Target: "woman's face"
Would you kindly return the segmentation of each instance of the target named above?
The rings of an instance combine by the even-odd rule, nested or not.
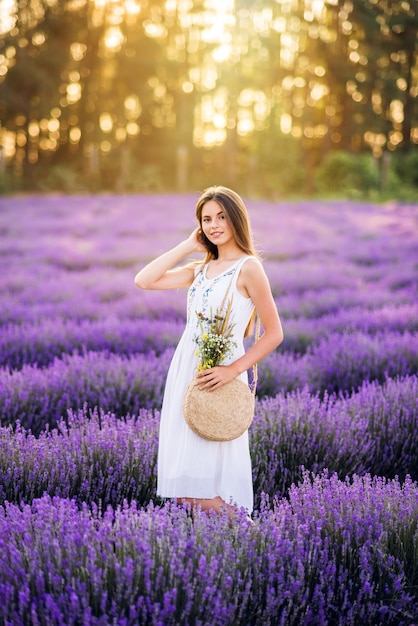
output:
[[[228,243],[234,236],[233,232],[226,218],[224,210],[221,205],[214,200],[209,200],[204,205],[202,209],[201,220],[202,231],[209,240],[212,243],[217,246]]]

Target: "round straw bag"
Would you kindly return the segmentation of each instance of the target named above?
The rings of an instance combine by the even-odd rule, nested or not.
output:
[[[239,437],[248,429],[253,420],[255,399],[254,394],[242,380],[235,379],[213,391],[199,390],[193,378],[187,389],[184,400],[184,416],[188,425],[196,434],[205,439],[213,441],[229,441]]]

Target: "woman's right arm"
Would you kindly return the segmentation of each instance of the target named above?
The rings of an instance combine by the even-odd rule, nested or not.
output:
[[[158,257],[143,268],[135,275],[135,283],[139,288],[148,290],[167,289],[173,289],[190,286],[194,278],[194,266],[190,264],[182,267],[173,267],[178,263],[189,255],[195,252],[206,252],[206,249],[199,239],[199,230],[197,227],[188,238],[170,250]]]

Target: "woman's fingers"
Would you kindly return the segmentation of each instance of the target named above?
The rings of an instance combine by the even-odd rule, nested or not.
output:
[[[219,387],[227,383],[229,379],[225,372],[226,368],[216,367],[198,373],[196,377],[196,383],[200,390],[205,390],[209,391]]]

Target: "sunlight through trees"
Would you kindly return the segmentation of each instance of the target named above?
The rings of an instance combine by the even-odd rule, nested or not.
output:
[[[264,158],[261,146],[266,142],[277,151],[292,155],[307,173],[305,184],[308,188],[310,175],[332,151],[365,152],[380,160],[386,154],[412,152],[418,143],[418,74],[417,51],[418,16],[416,5],[407,0],[143,0],[3,0],[0,9],[0,138],[2,171],[31,187],[51,174],[51,168],[71,168],[76,178],[89,178],[89,185],[125,189],[136,187],[140,170],[143,187],[187,188],[221,176],[232,184],[256,172]],[[268,168],[259,173],[267,188],[272,184]]]

